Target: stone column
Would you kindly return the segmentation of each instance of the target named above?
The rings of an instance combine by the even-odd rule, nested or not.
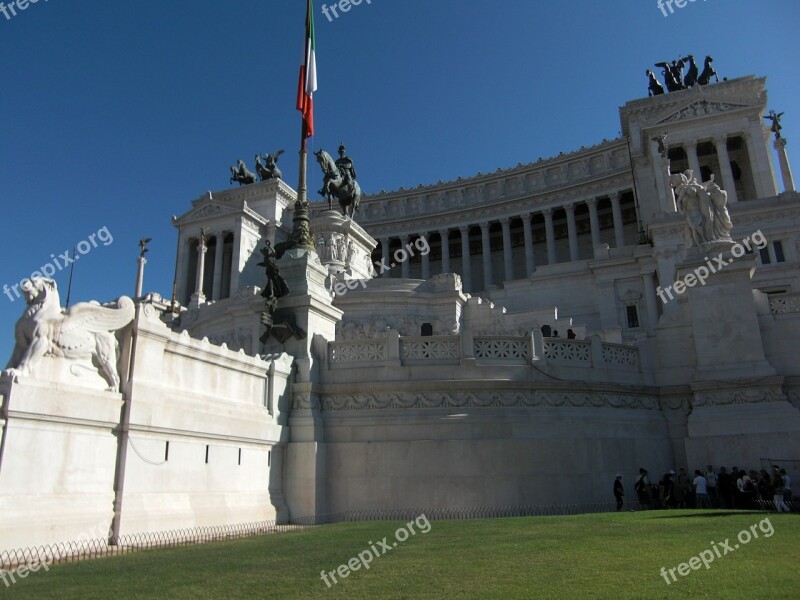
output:
[[[668,150],[665,145],[665,151],[663,154],[658,151],[658,146],[652,139],[648,146],[649,156],[655,178],[656,189],[659,201],[659,205],[665,212],[674,212],[676,211],[672,189],[670,183],[670,161],[668,157]]]
[[[410,278],[410,255],[406,255],[406,259],[401,264],[401,274],[402,278],[406,279]],[[409,252],[407,248],[409,244],[409,235],[402,235],[401,240],[402,248],[407,252]]]
[[[701,181],[701,174],[699,161],[697,153],[697,146],[696,141],[690,141],[683,144],[684,149],[688,158],[689,168],[692,169],[694,177],[699,181]]]
[[[388,278],[390,277],[390,269],[386,268],[390,265],[389,258],[390,238],[381,238],[382,253],[383,265],[381,275],[381,277]]]
[[[203,292],[204,284],[205,256],[207,251],[206,238],[202,232],[198,244],[198,254],[197,271],[195,292],[192,297],[191,305],[195,307],[205,303],[206,299]]]
[[[459,229],[461,235],[462,249],[462,285],[464,292],[472,292],[470,256],[469,231],[469,227],[465,226],[461,226]]]
[[[552,208],[547,208],[542,211],[544,216],[545,222],[546,237],[548,260],[548,264],[556,264],[557,262],[555,240],[552,212]]]
[[[658,310],[657,305],[658,301],[655,292],[655,281],[653,273],[646,273],[642,275],[646,309],[648,318],[646,331],[651,334],[653,329],[656,325],[658,320]]]
[[[266,237],[270,242],[273,247],[273,249],[276,244],[276,234],[277,226],[274,221],[269,221],[266,227]]]
[[[738,197],[736,192],[734,179],[730,164],[730,160],[727,149],[727,136],[720,136],[713,139],[716,150],[722,179],[722,187],[727,193],[727,198],[729,203],[734,203],[738,202]]]
[[[531,219],[532,215],[529,213],[521,216],[523,225],[525,248],[526,264],[526,276],[529,277],[535,272],[535,261]]]
[[[216,234],[216,246],[215,253],[214,272],[212,294],[212,300],[216,301],[221,299],[222,274],[223,266],[224,233],[221,232]]]
[[[590,222],[592,245],[592,256],[594,256],[594,250],[601,242],[599,220],[597,206],[597,200],[594,198],[585,201],[589,209]]]
[[[426,280],[430,278],[430,252],[421,255],[422,265],[421,267],[422,279]],[[427,239],[429,232],[423,232],[419,233],[419,237]]]
[[[795,192],[795,187],[792,173],[786,150],[787,139],[781,137],[774,140],[774,147],[778,153],[779,165],[781,170],[784,192]]]
[[[142,295],[143,283],[144,271],[144,267],[147,262],[146,258],[142,255],[137,258],[138,267],[136,285],[134,299],[139,299]]]
[[[482,256],[483,260],[484,286],[484,290],[493,285],[490,238],[489,225],[488,221],[480,224],[482,239]]]
[[[506,281],[510,281],[514,279],[510,227],[510,219],[506,217],[501,219],[503,242],[504,263],[505,279]]]
[[[623,223],[620,203],[621,195],[620,191],[610,195],[613,216],[615,235],[615,243],[617,248],[624,247],[625,245]]]
[[[744,137],[746,142],[757,198],[767,198],[777,195],[777,183],[768,151],[767,140],[769,133],[759,122],[754,124],[751,130],[746,131]]]
[[[190,242],[179,229],[179,244],[177,261],[178,265],[177,272],[175,276],[176,282],[173,299],[183,303],[185,298],[189,297],[192,291],[188,289],[189,276]]]
[[[240,267],[243,223],[241,217],[237,217],[236,220],[234,230],[234,237],[231,267],[231,274],[229,296],[233,296],[238,290],[240,274]]]
[[[449,241],[449,230],[445,229],[439,231],[441,242],[441,249],[442,261],[441,272],[446,273],[450,272],[450,264]]]
[[[575,219],[574,208],[574,204],[568,204],[564,206],[567,216],[568,234],[569,240],[570,260],[575,261],[579,260],[576,225]]]

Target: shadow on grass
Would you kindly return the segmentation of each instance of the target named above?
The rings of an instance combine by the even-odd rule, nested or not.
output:
[[[798,516],[799,513],[795,512],[789,513],[780,513],[773,511],[751,510],[719,511],[710,510],[706,511],[687,514],[664,514],[652,517],[659,519],[686,518],[692,518],[727,517],[745,515],[776,515],[781,514]],[[657,511],[648,511],[652,513]]]

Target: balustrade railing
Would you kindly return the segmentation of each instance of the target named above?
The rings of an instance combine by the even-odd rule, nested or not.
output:
[[[489,336],[481,335],[466,339],[461,336],[400,336],[394,331],[383,337],[332,342],[328,344],[330,366],[335,368],[345,365],[349,367],[369,367],[393,361],[396,366],[433,363],[444,364],[458,364],[464,357],[483,362],[496,361],[508,364],[529,364],[533,361],[542,365],[551,364],[555,366],[586,368],[610,368],[632,370],[640,370],[639,348],[633,346],[602,342],[598,335],[584,340],[571,339],[543,338],[537,331],[530,336]]]

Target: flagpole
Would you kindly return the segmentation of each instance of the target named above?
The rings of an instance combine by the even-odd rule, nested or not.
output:
[[[310,134],[308,124],[306,120],[307,116],[304,109],[301,119],[301,141],[299,161],[299,180],[293,220],[294,225],[291,237],[291,247],[305,249],[315,253],[315,249],[310,232],[309,207],[307,188],[307,140]],[[298,109],[300,109],[300,94],[306,93],[305,81],[307,74],[309,54],[309,50],[313,48],[313,25],[312,2],[308,0],[306,19],[306,44],[305,63],[301,71],[300,88],[298,92]]]

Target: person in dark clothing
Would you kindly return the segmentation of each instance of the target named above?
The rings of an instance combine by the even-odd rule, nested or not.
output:
[[[616,500],[616,509],[619,513],[623,507],[624,489],[622,482],[622,475],[617,473],[613,486],[613,494]]]
[[[647,476],[647,470],[643,468],[639,468],[639,475],[636,480],[634,486],[634,490],[637,494],[641,510],[648,510],[650,503],[650,482]]]
[[[665,508],[675,508],[675,500],[673,490],[673,483],[672,476],[674,475],[674,471],[666,472],[659,483],[660,492]]]
[[[721,508],[729,509],[733,507],[733,496],[735,483],[730,474],[727,472],[725,467],[720,467],[717,477],[717,483],[719,500]]]

